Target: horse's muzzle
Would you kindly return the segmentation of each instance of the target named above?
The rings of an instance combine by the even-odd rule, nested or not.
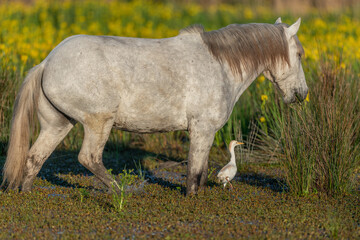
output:
[[[289,103],[301,102],[304,101],[307,96],[308,92],[308,88],[304,89],[296,89],[294,90],[292,95],[284,98],[284,102],[288,104]]]

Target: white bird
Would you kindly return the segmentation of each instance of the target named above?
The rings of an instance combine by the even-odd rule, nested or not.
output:
[[[224,189],[227,183],[229,183],[231,187],[232,188],[233,188],[231,183],[229,182],[235,177],[237,170],[237,168],[235,158],[235,154],[234,150],[235,146],[243,144],[242,142],[237,142],[239,141],[232,140],[229,145],[229,149],[231,156],[230,162],[222,168],[219,172],[217,176],[220,182],[222,182],[224,185]]]

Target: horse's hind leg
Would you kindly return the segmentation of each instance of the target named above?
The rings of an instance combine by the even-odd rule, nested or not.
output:
[[[103,150],[106,142],[109,136],[114,121],[112,116],[106,114],[102,115],[98,114],[95,116],[89,116],[89,117],[84,124],[84,139],[80,153],[78,158],[80,163],[88,169],[110,189],[113,180],[111,176],[107,171],[103,164],[102,157]]]
[[[56,147],[63,139],[68,133],[72,129],[73,125],[65,116],[54,108],[41,93],[39,100],[38,111],[38,116],[40,123],[41,128],[40,133],[37,139],[29,151],[26,162],[22,184],[22,191],[30,191],[34,180],[36,176],[39,172],[43,164],[46,160],[49,157]]]

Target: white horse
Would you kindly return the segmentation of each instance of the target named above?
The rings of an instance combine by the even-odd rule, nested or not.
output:
[[[92,172],[110,189],[113,180],[104,167],[102,160],[102,153],[112,127],[127,131],[141,133],[164,132],[178,130],[188,130],[190,137],[190,149],[188,159],[187,182],[187,194],[195,193],[207,182],[208,157],[215,133],[226,123],[238,98],[262,72],[280,91],[286,103],[304,99],[308,91],[301,63],[303,49],[296,35],[300,25],[300,19],[291,26],[281,23],[280,17],[275,24],[233,24],[215,31],[205,32],[202,26],[198,25],[183,29],[178,36],[162,39],[148,39],[106,36],[77,35],[67,38],[54,49],[43,62],[31,69],[23,83],[16,100],[12,122],[10,141],[6,162],[3,171],[3,183],[9,188],[16,189],[21,186],[23,191],[29,191],[44,162],[77,122],[83,124],[85,135],[78,158],[80,163]],[[34,112],[36,112],[41,126],[41,131],[35,143],[30,148],[29,137]]]

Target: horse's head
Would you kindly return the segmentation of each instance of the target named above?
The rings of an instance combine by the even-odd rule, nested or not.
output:
[[[289,60],[288,64],[284,64],[280,62],[270,67],[263,72],[266,78],[267,78],[278,88],[282,95],[285,103],[292,103],[297,100],[302,101],[306,98],[308,92],[308,88],[305,80],[305,76],[302,68],[301,59],[304,53],[303,48],[296,34],[300,26],[300,17],[293,25],[289,26],[282,24],[280,17],[275,21],[275,25],[280,24],[284,27],[284,31],[288,46]]]

